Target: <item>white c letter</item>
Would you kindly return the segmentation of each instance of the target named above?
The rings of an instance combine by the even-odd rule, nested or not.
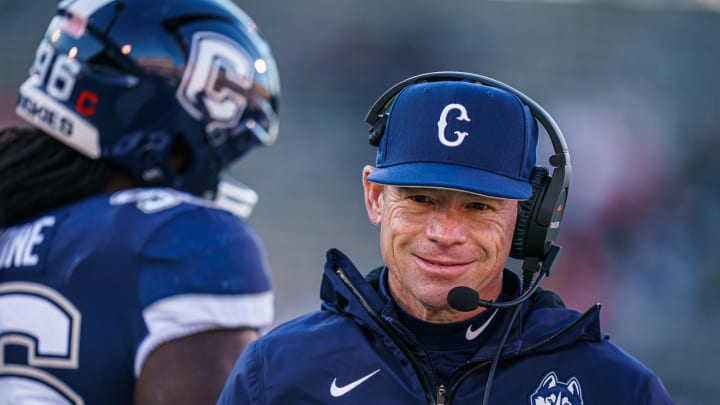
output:
[[[438,121],[438,136],[441,143],[446,146],[451,147],[455,147],[461,144],[465,137],[469,135],[469,132],[454,131],[454,133],[457,137],[457,139],[453,141],[448,140],[445,135],[445,129],[447,125],[447,116],[450,110],[456,109],[460,111],[460,115],[455,119],[462,121],[470,121],[466,110],[464,106],[460,104],[453,103],[445,106]]]

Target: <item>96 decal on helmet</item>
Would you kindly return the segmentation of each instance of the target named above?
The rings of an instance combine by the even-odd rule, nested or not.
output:
[[[16,109],[19,116],[90,158],[108,160],[126,171],[138,185],[168,186],[211,198],[216,191],[221,171],[254,147],[273,144],[278,134],[277,106],[280,90],[278,70],[268,45],[249,16],[229,0],[65,0],[59,4],[57,12],[39,46],[28,78],[20,88]],[[171,167],[172,156],[179,151],[184,151],[188,160],[179,171]]]

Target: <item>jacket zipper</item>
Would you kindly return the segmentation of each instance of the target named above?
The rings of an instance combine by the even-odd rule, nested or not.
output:
[[[444,385],[440,385],[437,390],[437,405],[445,405],[445,397],[446,389]]]
[[[346,276],[342,268],[338,267],[335,272],[343,282],[349,289],[365,310],[371,317],[400,349],[406,357],[416,374],[423,388],[426,399],[429,405],[445,405],[445,387],[441,385],[437,391],[437,403],[430,382],[410,350],[404,342],[393,333],[389,326],[371,307],[359,291]]]

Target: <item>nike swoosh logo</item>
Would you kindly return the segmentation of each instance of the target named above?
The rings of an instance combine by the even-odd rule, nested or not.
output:
[[[470,341],[470,340],[474,340],[476,338],[487,328],[497,312],[497,310],[495,310],[491,316],[487,319],[485,323],[475,330],[472,329],[472,325],[469,325],[469,326],[466,332],[465,338]]]
[[[333,379],[330,389],[330,394],[334,397],[340,397],[346,394],[379,372],[381,371],[378,369],[373,372],[355,381],[341,387],[337,387],[337,378]]]

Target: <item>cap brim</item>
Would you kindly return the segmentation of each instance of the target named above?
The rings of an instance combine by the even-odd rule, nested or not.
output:
[[[456,190],[496,198],[519,200],[528,200],[532,194],[532,186],[527,182],[516,180],[496,174],[462,166],[434,163],[406,163],[385,167],[376,167],[367,179],[372,182],[386,185],[440,188]]]

